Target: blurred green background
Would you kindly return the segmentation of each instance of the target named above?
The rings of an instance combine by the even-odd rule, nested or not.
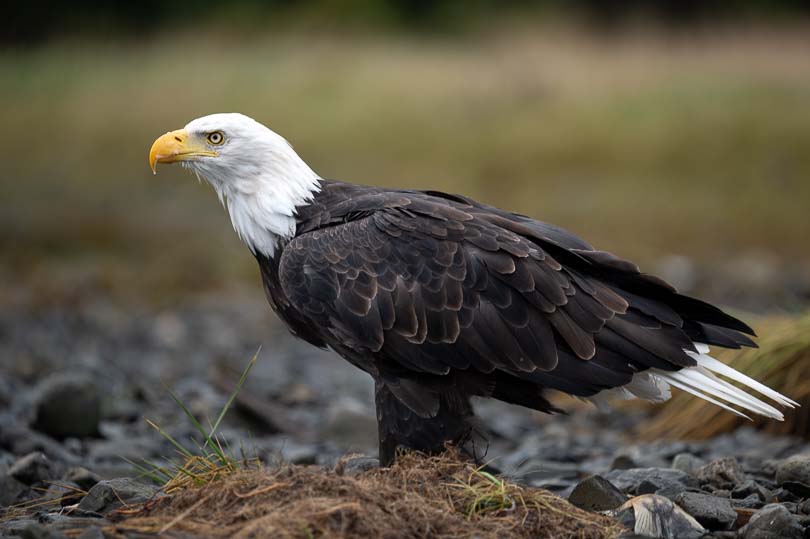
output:
[[[461,193],[568,228],[602,249],[611,250],[714,300],[751,308],[795,309],[810,298],[810,13],[802,2],[652,2],[404,1],[216,2],[193,0],[184,3],[34,2],[14,6],[0,37],[0,250],[0,301],[59,301],[97,292],[126,300],[165,304],[202,291],[246,287],[261,294],[258,273],[211,190],[177,167],[162,167],[154,178],[147,167],[147,151],[156,136],[211,112],[239,111],[253,117],[285,136],[322,177],[393,187],[429,188]]]

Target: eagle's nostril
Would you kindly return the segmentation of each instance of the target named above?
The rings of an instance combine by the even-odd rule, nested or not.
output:
[[[182,141],[181,137],[177,136],[175,136],[174,139],[178,142],[182,142]]]

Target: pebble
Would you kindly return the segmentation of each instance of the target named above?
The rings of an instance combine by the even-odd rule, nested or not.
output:
[[[1,512],[3,507],[14,505],[19,502],[22,495],[28,491],[28,487],[7,473],[0,473],[0,510]]]
[[[50,484],[44,496],[44,499],[51,500],[56,504],[63,506],[72,505],[79,502],[83,495],[82,489],[75,483],[68,481],[61,480]]]
[[[102,514],[118,508],[125,504],[133,504],[146,502],[154,496],[159,490],[156,486],[145,484],[130,478],[118,478],[98,482],[80,502],[78,508],[83,511]]]
[[[737,514],[732,507],[731,502],[727,499],[707,494],[692,492],[684,492],[675,498],[675,503],[697,520],[700,524],[710,530],[727,530],[731,529],[737,518]]]
[[[377,426],[376,417],[365,405],[354,398],[347,396],[339,398],[336,402],[330,403],[327,413],[327,421],[325,427],[325,435],[339,443],[358,448],[375,447],[377,443]]]
[[[637,468],[625,470],[611,470],[604,477],[622,491],[634,495],[639,493],[640,489],[648,493],[667,488],[680,488],[684,490],[688,487],[697,487],[697,482],[694,477],[682,471],[668,468]]]
[[[26,485],[31,485],[53,479],[57,478],[56,465],[41,452],[32,452],[18,459],[8,470],[8,475],[20,482]]]
[[[32,523],[22,530],[19,536],[22,539],[68,539],[67,536],[60,531],[51,527],[49,527],[39,523]]]
[[[579,508],[591,511],[604,511],[614,509],[620,506],[627,501],[627,496],[623,494],[620,490],[606,479],[598,475],[594,475],[585,479],[576,485],[568,498],[569,502]]]
[[[757,497],[759,500],[764,501],[770,497],[771,493],[765,488],[754,480],[747,480],[734,488],[731,492],[731,497],[737,499],[743,499],[753,495]]]
[[[764,506],[765,504],[761,498],[756,494],[752,494],[742,499],[732,500],[735,507],[747,508],[754,509],[758,509]]]
[[[101,416],[101,400],[97,385],[89,375],[57,373],[45,379],[37,388],[34,406],[35,412],[32,427],[38,431],[58,439],[62,439],[73,436],[78,437],[90,437],[98,435],[98,427]]]
[[[782,484],[788,482],[798,482],[810,485],[810,455],[801,454],[790,457],[776,464],[775,479],[778,484]]]
[[[766,506],[754,514],[746,525],[740,529],[739,535],[741,539],[803,539],[804,531],[797,518],[781,505],[772,504]]]
[[[735,458],[731,457],[727,457],[711,461],[695,471],[695,475],[701,484],[705,485],[707,484],[717,488],[730,489],[745,480],[744,474],[741,466]]]
[[[673,458],[671,468],[682,471],[693,475],[697,470],[706,464],[705,460],[689,453],[679,453]]]
[[[64,480],[74,483],[83,490],[88,491],[100,481],[101,477],[95,473],[82,467],[72,467],[67,470],[63,477]]]

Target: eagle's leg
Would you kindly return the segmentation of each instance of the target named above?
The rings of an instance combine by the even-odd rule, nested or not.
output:
[[[447,442],[461,447],[464,452],[471,452],[463,446],[479,433],[475,426],[472,407],[468,398],[440,392],[438,411],[431,417],[416,412],[398,398],[384,382],[377,382],[375,389],[376,412],[378,424],[380,466],[391,466],[394,462],[399,447],[415,450],[429,454],[438,454],[445,450]],[[471,456],[475,457],[475,445]]]

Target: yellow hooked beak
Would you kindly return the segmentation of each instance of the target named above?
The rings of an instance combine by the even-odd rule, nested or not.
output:
[[[169,132],[156,139],[151,148],[149,155],[149,163],[153,174],[156,174],[156,165],[159,163],[166,163],[166,164],[189,160],[198,157],[214,157],[218,156],[218,152],[210,150],[203,141],[197,140],[197,137],[190,137],[184,129]]]

